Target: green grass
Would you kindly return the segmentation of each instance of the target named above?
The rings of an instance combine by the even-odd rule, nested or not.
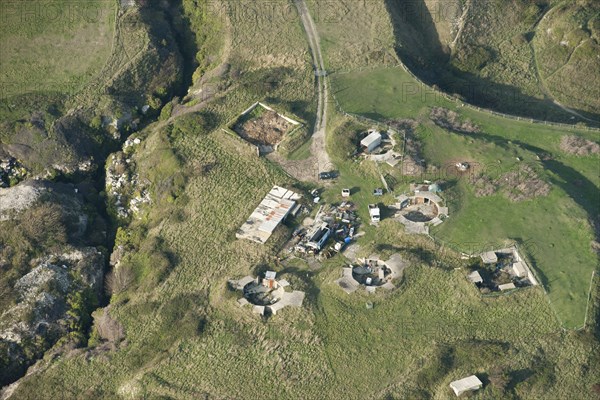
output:
[[[511,374],[511,386],[505,394],[488,385],[473,397],[480,399],[528,398],[545,399],[550,392],[558,398],[593,398],[590,387],[598,375],[598,346],[587,333],[565,332],[541,288],[524,289],[508,296],[485,298],[465,279],[464,263],[452,251],[441,251],[426,237],[405,235],[399,223],[385,219],[377,229],[364,224],[365,235],[359,239],[364,255],[376,252],[385,257],[398,250],[411,261],[397,291],[369,296],[360,291],[348,296],[334,282],[346,260],[336,256],[314,272],[303,262],[288,262],[289,268],[279,265],[275,256],[287,232],[282,229],[264,246],[235,238],[235,232],[273,184],[294,185],[278,167],[255,156],[239,139],[217,130],[199,135],[190,131],[167,143],[163,125],[149,126],[142,136],[146,138],[135,156],[141,177],[162,181],[176,170],[186,178],[183,192],[171,201],[156,202],[143,218],[126,227],[137,234],[135,253],[145,273],[133,288],[111,298],[111,314],[124,325],[128,343],[115,351],[101,350],[44,360],[40,372],[27,376],[16,390],[14,398],[175,398],[179,399],[216,398],[254,399],[258,396],[281,399],[450,398],[449,381],[477,372],[483,376],[498,365]],[[269,103],[288,105],[306,102],[310,111],[314,81],[300,23],[292,18],[237,18],[232,11],[232,43],[240,45],[232,47],[232,69],[250,70],[208,108],[226,122],[257,98],[270,97]],[[227,289],[227,280],[249,274],[268,265],[308,294],[302,309],[287,309],[266,321],[236,304],[237,295]],[[381,186],[377,169],[373,163],[356,164],[347,160],[347,150],[356,131],[367,127],[333,114],[326,145],[342,176],[324,194],[325,201],[341,201],[341,187],[359,188],[351,197],[358,205],[361,218],[367,220],[366,204],[373,202],[372,189]],[[159,267],[151,256],[159,249],[166,253],[170,267],[158,280],[151,269]],[[280,71],[278,64],[293,69],[283,74],[285,84],[263,91],[265,78]],[[427,116],[427,111],[416,102],[402,112],[406,117]],[[362,90],[363,102],[378,94],[367,82],[353,82]],[[377,100],[382,107],[391,102],[390,114],[398,103],[388,97]],[[262,69],[266,61],[274,63],[275,69]],[[367,300],[376,304],[372,311],[365,308]],[[388,81],[380,76],[380,90]],[[438,260],[443,267],[431,266]]]
[[[288,156],[287,158],[291,160],[304,160],[310,157],[311,155],[311,151],[312,139],[310,139],[306,141]]]
[[[464,251],[470,250],[473,246],[481,248],[511,239],[529,243],[536,248],[529,255],[543,277],[551,300],[566,327],[579,327],[583,322],[590,276],[597,264],[597,257],[591,249],[590,242],[595,239],[587,221],[596,204],[600,182],[597,172],[597,157],[576,158],[562,153],[558,147],[561,136],[568,133],[581,135],[593,139],[595,134],[583,130],[558,128],[502,118],[460,107],[415,84],[411,77],[400,69],[380,69],[372,71],[341,74],[332,78],[339,102],[344,110],[382,120],[397,118],[418,117],[425,129],[422,133],[425,155],[429,163],[440,166],[463,159],[482,164],[494,174],[516,168],[518,156],[523,162],[542,167],[553,188],[549,196],[519,203],[513,203],[499,195],[486,198],[476,198],[468,182],[463,179],[452,193],[451,219],[432,232],[438,237]],[[456,110],[479,125],[484,133],[468,137],[445,132],[428,121],[429,109],[433,106],[441,106]],[[536,156],[543,153],[552,154],[555,159],[547,162],[539,161]]]
[[[6,98],[29,93],[55,93],[74,94],[98,74],[111,53],[112,47],[116,2],[104,0],[95,0],[84,3],[65,1],[54,1],[42,4],[29,4],[14,2],[3,4],[3,22],[0,28],[0,52],[3,56],[0,60],[0,78]]]

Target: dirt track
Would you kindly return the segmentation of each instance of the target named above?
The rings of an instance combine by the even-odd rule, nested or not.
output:
[[[317,29],[304,0],[294,0],[307,36],[312,55],[314,68],[318,86],[318,96],[317,113],[312,140],[311,151],[315,169],[316,169],[313,179],[317,179],[318,172],[328,171],[333,169],[333,165],[326,151],[325,145],[326,143],[325,139],[327,122],[328,92],[327,81],[324,75],[325,67],[320,46],[320,40]]]

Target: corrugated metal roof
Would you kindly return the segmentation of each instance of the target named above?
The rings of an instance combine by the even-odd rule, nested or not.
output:
[[[237,235],[238,238],[246,238],[264,244],[271,234],[297,203],[289,198],[299,198],[299,195],[282,187],[274,186],[252,213],[249,218],[242,226]]]

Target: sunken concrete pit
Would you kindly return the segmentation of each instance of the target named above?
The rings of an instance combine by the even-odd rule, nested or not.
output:
[[[437,185],[426,185],[424,188],[416,187],[413,195],[400,195],[397,200],[396,207],[397,211],[395,217],[400,222],[405,226],[408,233],[425,234],[429,234],[429,225],[438,226],[448,215],[448,208],[444,206],[443,199],[434,192],[439,190]]]
[[[378,288],[382,288],[386,290],[392,290],[396,287],[393,281],[401,276],[403,269],[408,265],[399,254],[394,254],[389,260],[384,262],[377,256],[373,255],[365,259],[358,259],[357,265],[350,265],[342,269],[342,277],[335,281],[348,295],[363,286],[368,293],[374,293]]]
[[[238,300],[238,304],[242,307],[251,304],[253,312],[264,316],[276,315],[278,311],[288,306],[301,307],[305,296],[304,291],[291,291],[289,282],[284,279],[276,280],[276,272],[272,271],[268,271],[262,276],[255,277],[247,276],[238,280],[230,280],[229,284],[236,290],[243,292],[243,297]]]

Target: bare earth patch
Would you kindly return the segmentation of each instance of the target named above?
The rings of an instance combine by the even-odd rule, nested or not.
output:
[[[541,179],[533,169],[527,165],[523,165],[518,168],[503,175],[499,179],[493,180],[488,176],[484,175],[480,175],[474,179],[475,193],[476,197],[483,197],[492,195],[498,192],[500,192],[511,201],[516,202],[527,200],[548,195],[551,189],[551,185]]]
[[[469,120],[461,121],[459,113],[440,107],[433,107],[430,114],[430,119],[438,126],[449,131],[459,133],[479,133],[480,129],[478,126]]]
[[[560,147],[561,150],[569,154],[580,156],[586,156],[591,155],[600,154],[600,145],[597,143],[578,136],[572,135],[567,136],[563,136],[561,140]]]
[[[263,146],[276,146],[283,138],[293,125],[277,114],[276,112],[267,110],[256,118],[241,122],[235,125],[233,129],[244,139],[256,145]]]

